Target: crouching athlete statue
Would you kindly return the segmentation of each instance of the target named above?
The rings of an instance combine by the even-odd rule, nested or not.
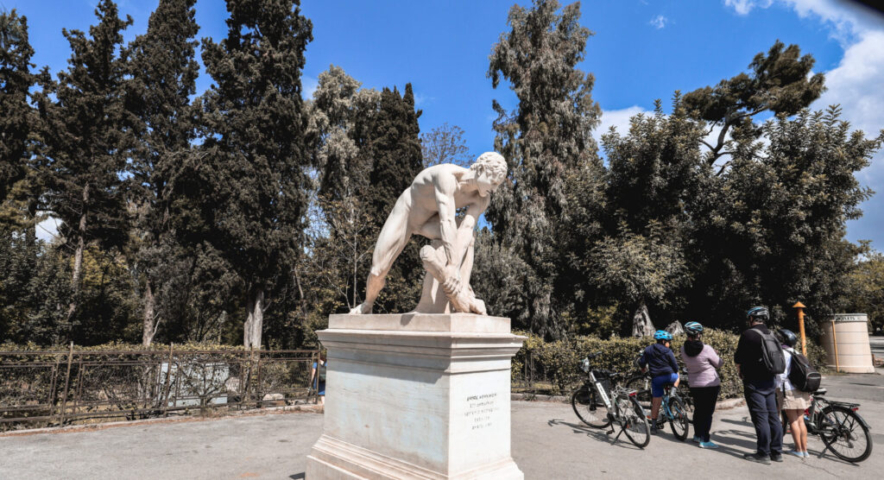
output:
[[[364,302],[351,310],[350,314],[370,314],[375,300],[385,283],[385,278],[395,260],[400,254],[412,235],[419,234],[433,241],[438,247],[427,245],[422,248],[420,254],[424,266],[432,277],[425,282],[424,297],[430,288],[427,282],[435,279],[453,309],[459,312],[485,314],[484,302],[475,298],[468,281],[472,263],[473,231],[479,217],[488,207],[491,195],[506,178],[507,166],[505,159],[495,151],[482,154],[468,169],[448,163],[436,165],[423,170],[416,177],[410,187],[400,195],[381,231],[373,253],[371,270],[367,280],[366,297]],[[441,313],[438,300],[435,306],[427,307],[426,313]],[[466,208],[465,216],[456,219],[456,210]],[[423,296],[418,311],[426,302]]]

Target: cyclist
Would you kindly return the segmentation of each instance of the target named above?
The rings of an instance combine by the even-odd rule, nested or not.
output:
[[[772,334],[765,325],[769,320],[769,312],[766,307],[758,306],[750,309],[746,314],[749,327],[740,337],[734,357],[737,370],[743,381],[744,393],[757,438],[757,448],[755,452],[745,454],[743,458],[754,462],[769,465],[771,461],[782,462],[782,425],[777,411],[775,389],[775,375],[764,361],[765,356],[773,355],[767,347],[766,338]]]
[[[713,415],[720,390],[720,378],[717,370],[723,366],[723,360],[710,345],[705,345],[700,339],[704,328],[699,322],[689,322],[683,326],[688,337],[680,351],[682,359],[686,366],[690,381],[690,392],[695,404],[695,409],[693,418],[695,434],[692,440],[702,448],[714,449],[719,447],[709,439]]]
[[[799,390],[790,382],[789,377],[791,370],[794,347],[798,339],[792,331],[783,328],[776,335],[783,345],[786,369],[782,374],[777,375],[777,379],[779,404],[783,405],[795,444],[795,448],[787,453],[802,458],[810,457],[807,450],[807,428],[804,422],[803,417],[805,410],[809,408],[811,403],[811,393]]]
[[[651,433],[656,435],[658,430],[657,420],[662,401],[665,386],[672,385],[677,388],[679,383],[678,364],[670,347],[672,338],[671,334],[663,330],[658,330],[654,336],[656,342],[645,349],[639,360],[639,365],[644,373],[646,368],[650,370],[652,391],[652,409],[651,416],[652,420]]]

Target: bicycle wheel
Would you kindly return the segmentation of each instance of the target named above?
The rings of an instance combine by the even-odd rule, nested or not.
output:
[[[624,422],[625,426],[624,432],[631,442],[639,448],[643,448],[649,444],[650,438],[650,430],[645,412],[643,408],[636,398],[625,395],[618,396],[617,402],[620,418]]]
[[[611,422],[608,416],[608,410],[597,394],[596,389],[591,389],[588,385],[584,385],[574,392],[571,397],[572,408],[580,420],[587,425],[591,427],[600,429],[609,426]]]
[[[671,397],[669,401],[669,408],[672,415],[669,419],[671,428],[674,435],[679,440],[683,441],[688,437],[689,425],[688,416],[683,401],[677,397]]]
[[[633,377],[628,380],[625,386],[627,391],[636,391],[636,397],[643,406],[650,406],[652,398],[650,383],[650,378],[644,375],[639,375]]]
[[[820,414],[820,434],[825,444],[838,457],[846,461],[857,463],[865,460],[870,456],[872,449],[872,440],[869,430],[861,420],[858,414],[846,407],[838,405],[831,405],[824,408]]]

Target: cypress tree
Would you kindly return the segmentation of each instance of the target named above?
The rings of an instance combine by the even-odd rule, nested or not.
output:
[[[121,178],[126,162],[126,151],[131,145],[132,136],[127,126],[129,120],[124,104],[125,64],[117,53],[122,41],[122,31],[133,22],[128,15],[125,21],[119,18],[116,4],[110,0],[102,0],[94,11],[99,22],[90,28],[88,36],[80,30],[62,31],[72,50],[68,70],[59,73],[57,82],[46,83],[38,98],[42,121],[43,152],[41,160],[46,191],[44,196],[48,209],[63,222],[59,230],[67,246],[75,251],[71,283],[74,294],[67,313],[69,322],[76,310],[82,274],[83,256],[88,243],[95,241],[105,248],[122,245],[127,234],[125,201]]]
[[[300,14],[299,2],[291,0],[228,0],[228,36],[221,43],[204,38],[203,62],[215,82],[202,99],[203,157],[195,161],[187,194],[199,204],[199,218],[187,220],[199,224],[205,241],[209,242],[221,253],[241,279],[247,304],[247,317],[244,328],[244,345],[260,348],[267,293],[290,271],[286,266],[298,252],[304,230],[311,180],[306,172],[311,159],[305,143],[307,120],[302,101],[301,71],[305,62],[304,53],[307,43],[312,40],[312,23]]]
[[[410,82],[401,96],[397,88],[390,90],[385,87],[381,93],[380,110],[372,130],[370,151],[375,159],[369,176],[371,188],[368,193],[369,211],[379,231],[400,195],[410,186],[415,177],[423,168],[418,119],[423,112],[416,110],[412,88]],[[407,245],[388,274],[387,287],[382,291],[375,305],[379,311],[408,311],[407,304],[415,304],[420,295],[420,283],[424,273],[419,256],[419,239],[415,238]]]
[[[38,82],[38,76],[30,70],[33,66],[30,62],[35,50],[29,45],[27,18],[12,12],[0,12],[0,113],[0,198],[0,228],[24,227],[23,223],[29,223],[28,230],[32,235],[35,224],[37,194],[33,191],[35,182],[31,159],[38,118],[31,104],[29,91]],[[28,218],[24,219],[23,209],[27,210]]]
[[[501,35],[499,42],[493,46],[488,73],[495,89],[504,78],[518,99],[517,110],[507,113],[496,101],[492,104],[499,116],[493,125],[496,132],[495,147],[509,162],[513,183],[505,182],[495,193],[486,216],[493,226],[494,236],[523,260],[528,271],[519,277],[526,279],[522,289],[528,300],[528,310],[506,312],[518,322],[538,333],[559,337],[566,333],[564,317],[576,295],[574,285],[583,279],[572,267],[574,255],[581,256],[571,248],[579,236],[587,236],[593,232],[579,232],[579,225],[593,225],[592,218],[572,218],[575,213],[592,211],[592,205],[574,204],[581,196],[591,201],[595,196],[582,193],[596,191],[603,169],[591,131],[599,123],[600,109],[591,96],[594,77],[575,68],[585,57],[586,42],[591,32],[579,23],[580,15],[579,2],[567,6],[559,13],[559,3],[554,0],[535,0],[530,10],[517,5],[511,8],[508,21],[512,31]]]
[[[146,34],[138,36],[128,48],[129,69],[132,78],[128,90],[128,105],[139,121],[139,142],[130,164],[131,180],[130,197],[138,212],[136,226],[138,230],[135,263],[143,276],[143,345],[150,345],[163,317],[172,313],[157,310],[156,292],[163,290],[162,283],[172,275],[170,267],[175,261],[180,249],[172,234],[172,185],[182,164],[190,153],[191,143],[195,136],[195,122],[189,98],[195,91],[195,82],[199,68],[195,58],[195,50],[198,43],[194,38],[199,29],[195,21],[194,0],[161,0],[157,8],[151,15]]]

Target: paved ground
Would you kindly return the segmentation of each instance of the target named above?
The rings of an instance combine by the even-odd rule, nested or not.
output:
[[[20,480],[41,479],[232,479],[244,478],[304,479],[305,456],[320,434],[323,416],[307,412],[195,422],[130,426],[97,431],[0,438],[0,479]],[[829,455],[821,459],[815,456],[806,461],[788,457],[784,463],[767,466],[752,464],[741,459],[742,453],[754,450],[754,435],[744,407],[721,412],[716,416],[713,439],[724,448],[717,451],[702,450],[690,444],[677,441],[668,433],[653,438],[646,450],[639,450],[627,443],[610,444],[602,432],[581,426],[568,405],[539,402],[513,402],[513,457],[528,479],[593,478],[604,476],[609,478],[676,479],[725,478],[743,479],[774,476],[779,479],[851,478],[882,478],[884,461],[884,375],[838,375],[823,380],[832,398],[852,398],[862,403],[860,411],[872,426],[875,448],[870,459],[857,466],[840,461]],[[810,440],[810,452],[818,454],[822,445],[816,437]]]

